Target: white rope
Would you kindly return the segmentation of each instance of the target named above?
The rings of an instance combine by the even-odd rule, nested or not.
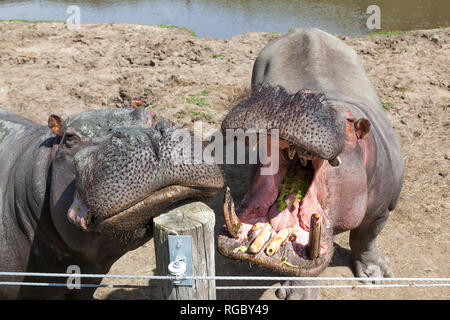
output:
[[[23,272],[0,272],[0,276],[18,276],[41,277],[61,277],[92,278],[138,279],[157,280],[237,280],[241,281],[245,280],[270,281],[285,281],[289,280],[294,281],[298,280],[305,281],[357,281],[366,282],[387,281],[391,282],[395,281],[426,282],[430,281],[439,282],[450,282],[450,278],[408,278],[404,277],[394,278],[384,278],[378,277],[374,278],[358,277],[286,277],[264,276],[172,276],[168,275],[164,276],[146,275],[127,275],[93,274],[63,273],[45,273]]]
[[[289,286],[219,286],[215,288],[218,290],[231,290],[252,289],[256,290],[267,289],[281,289],[279,288],[288,289],[350,289],[363,288],[368,289],[391,288],[407,288],[430,287],[450,287],[450,283],[443,284],[441,283],[412,283],[410,284],[385,284],[355,285],[311,285]],[[156,286],[128,285],[100,284],[79,284],[79,288],[115,288],[146,289],[154,289],[158,287]],[[67,283],[53,283],[31,282],[0,282],[0,285],[21,286],[31,286],[54,287],[68,287]]]
[[[320,289],[351,289],[362,288],[369,289],[392,288],[399,288],[422,287],[450,287],[450,283],[446,284],[438,283],[431,283],[433,284],[425,283],[416,284],[412,283],[410,284],[381,284],[359,285],[315,285],[293,286],[224,286],[216,287],[216,289],[228,290],[251,289],[257,290],[264,289]]]

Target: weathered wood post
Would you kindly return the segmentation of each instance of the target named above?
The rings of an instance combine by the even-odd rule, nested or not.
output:
[[[168,266],[170,262],[169,243],[169,235],[191,236],[192,252],[192,266],[193,276],[215,276],[215,253],[214,234],[215,216],[214,211],[205,204],[201,202],[195,202],[184,205],[160,215],[154,219],[154,238],[156,261],[156,275],[169,275]],[[177,300],[216,300],[216,289],[214,280],[193,280],[193,286],[181,286],[173,285],[171,281],[163,280],[158,283],[160,299]]]

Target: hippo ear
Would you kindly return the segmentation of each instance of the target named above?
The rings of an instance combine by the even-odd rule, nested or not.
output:
[[[63,130],[64,122],[59,116],[55,115],[50,115],[48,121],[48,125],[52,132],[59,137],[61,137],[63,134]]]
[[[356,135],[358,139],[363,139],[367,136],[370,131],[371,124],[369,120],[364,118],[362,118],[355,121],[354,124]]]

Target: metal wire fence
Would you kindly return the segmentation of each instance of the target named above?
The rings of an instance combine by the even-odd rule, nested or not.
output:
[[[168,281],[187,280],[199,280],[219,281],[223,280],[240,281],[295,281],[318,282],[322,281],[333,282],[364,282],[365,284],[358,283],[354,284],[325,284],[309,285],[311,284],[282,286],[278,285],[256,286],[217,286],[216,290],[251,290],[287,288],[294,289],[353,289],[360,288],[369,289],[392,288],[413,288],[436,287],[450,287],[450,278],[421,278],[417,277],[413,278],[374,278],[352,277],[287,277],[265,276],[174,276],[168,275],[164,276],[152,275],[125,275],[103,274],[54,273],[11,272],[0,272],[0,276],[7,277],[15,276],[18,277],[43,277],[66,278],[86,278],[150,280],[164,280]],[[103,288],[157,289],[157,285],[133,285],[111,284],[94,284],[80,283],[79,288],[93,288],[91,287]],[[54,287],[67,287],[68,283],[34,282],[12,281],[0,281],[0,285],[11,286],[31,286]]]

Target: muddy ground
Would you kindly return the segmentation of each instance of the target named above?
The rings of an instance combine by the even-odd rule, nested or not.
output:
[[[178,29],[126,24],[102,24],[84,25],[78,30],[70,30],[62,23],[0,22],[0,107],[17,113],[45,125],[49,115],[54,113],[64,117],[90,109],[129,106],[131,96],[141,96],[147,106],[157,112],[158,116],[169,118],[189,128],[195,120],[203,120],[209,129],[219,128],[221,121],[229,110],[248,93],[253,62],[259,51],[279,34],[247,33],[225,40],[195,37],[186,31]],[[385,35],[358,37],[340,37],[358,53],[384,104],[388,117],[400,138],[405,156],[405,181],[398,205],[379,237],[379,247],[389,258],[396,277],[450,277],[450,200],[449,196],[450,164],[450,49],[450,28]],[[321,290],[323,299],[450,299],[450,288],[409,288],[405,289],[341,289]],[[144,246],[127,254],[113,265],[110,274],[152,274],[155,266],[153,242],[149,240]],[[322,276],[352,277],[348,239],[348,232],[335,237],[335,257]],[[216,275],[272,275],[267,271],[229,260],[216,253]],[[97,289],[95,297],[101,299],[159,299],[154,290]],[[218,291],[218,299],[275,299],[274,290]],[[236,201],[245,189],[245,181],[239,172],[243,168],[230,168],[227,172],[228,184],[241,186]],[[145,281],[118,281],[113,283],[129,283],[145,285]],[[222,217],[218,215],[217,226],[222,225]],[[217,282],[220,286],[238,283]],[[217,200],[209,204],[216,208]]]

